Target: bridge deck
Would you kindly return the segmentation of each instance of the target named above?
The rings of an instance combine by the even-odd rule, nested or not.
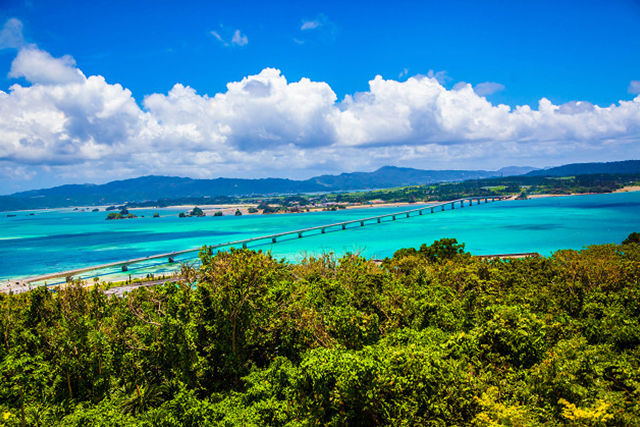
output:
[[[418,212],[421,216],[423,211],[430,210],[433,214],[435,208],[440,208],[445,211],[445,207],[451,205],[452,210],[457,202],[464,206],[464,201],[469,201],[471,205],[475,199],[480,203],[480,200],[484,199],[486,204],[489,201],[503,200],[506,197],[498,196],[491,197],[468,197],[440,203],[428,205],[419,208],[393,213],[346,221],[267,235],[211,245],[210,248],[215,249],[224,247],[239,246],[246,247],[248,243],[265,240],[270,240],[275,244],[278,238],[291,235],[297,235],[301,238],[303,234],[313,231],[320,230],[324,233],[326,229],[337,228],[346,229],[347,225],[358,223],[364,226],[365,222],[376,221],[379,223],[381,219],[390,217],[394,219],[399,216],[404,215],[408,218],[411,213]],[[201,247],[161,254],[139,258],[108,263],[76,269],[35,276],[20,281],[25,284],[43,281],[51,279],[72,277],[86,272],[105,269],[115,267],[123,267],[142,262],[163,258],[170,259],[182,255],[200,251]]]

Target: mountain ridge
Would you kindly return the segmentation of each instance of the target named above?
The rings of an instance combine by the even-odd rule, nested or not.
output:
[[[527,176],[568,176],[579,175],[602,174],[612,174],[610,173],[627,174],[640,173],[640,160],[624,160],[626,161],[606,162],[575,163],[549,168],[536,170],[526,173]]]
[[[601,163],[576,163],[542,170],[530,167],[509,166],[496,171],[476,170],[429,170],[392,166],[384,166],[372,172],[347,172],[336,175],[320,175],[304,180],[295,180],[283,178],[266,178],[252,179],[230,178],[199,179],[184,177],[150,175],[127,179],[111,181],[105,184],[69,184],[50,188],[24,191],[5,196],[0,196],[0,211],[112,204],[191,197],[210,198],[225,196],[242,196],[364,190],[460,181],[496,177],[521,175],[534,176],[563,176],[598,173],[640,173],[640,160],[626,160],[628,161]]]

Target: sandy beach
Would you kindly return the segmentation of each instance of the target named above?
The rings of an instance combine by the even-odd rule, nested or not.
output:
[[[571,193],[569,194],[538,194],[528,195],[528,198],[532,199],[539,198],[555,197],[578,196],[592,195],[599,194],[603,193]],[[617,190],[613,191],[613,193],[618,193],[633,192],[640,191],[640,186],[628,186]]]

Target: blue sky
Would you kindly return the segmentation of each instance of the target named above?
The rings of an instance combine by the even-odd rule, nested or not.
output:
[[[28,188],[74,182],[99,182],[148,174],[212,177],[220,176],[305,178],[315,174],[374,169],[385,164],[436,169],[495,169],[510,165],[546,166],[574,162],[639,158],[640,113],[640,2],[629,0],[593,1],[460,1],[333,2],[193,1],[185,5],[167,1],[40,1],[0,0],[0,91],[0,111],[11,112],[0,125],[0,194]],[[183,145],[180,153],[173,152],[174,145]]]

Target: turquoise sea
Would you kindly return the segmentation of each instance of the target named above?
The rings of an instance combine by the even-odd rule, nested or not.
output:
[[[275,256],[295,261],[305,255],[316,255],[328,252],[357,252],[367,257],[380,258],[391,256],[396,249],[417,246],[450,236],[466,244],[466,250],[477,255],[530,252],[548,255],[559,249],[579,249],[590,244],[619,243],[631,232],[640,230],[640,192],[612,194],[541,198],[523,201],[502,201],[408,218],[340,230],[281,241],[275,244],[253,244],[252,248],[272,251]],[[374,207],[326,212],[278,215],[255,215],[191,218],[178,218],[179,209],[135,209],[135,214],[144,218],[106,222],[106,211],[94,212],[69,209],[10,212],[0,213],[0,281],[32,276],[214,244],[412,209],[420,205],[397,207]],[[192,254],[176,260],[185,262],[196,257]],[[155,273],[167,267],[155,267]],[[151,218],[156,211],[161,218]],[[148,270],[141,270],[134,273],[143,274]]]

